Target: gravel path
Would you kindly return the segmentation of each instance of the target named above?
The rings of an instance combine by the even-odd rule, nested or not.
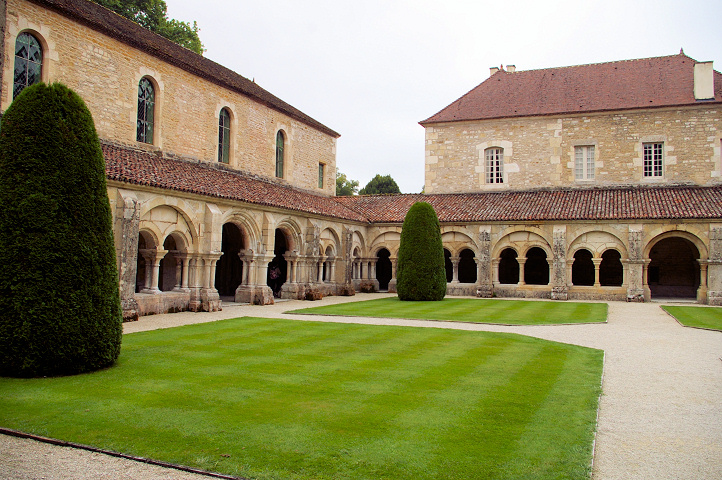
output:
[[[152,316],[124,325],[125,333],[231,318],[244,315],[353,323],[391,324],[421,327],[513,332],[546,339],[604,349],[606,357],[593,475],[593,480],[670,479],[705,480],[722,479],[722,333],[682,327],[656,304],[609,302],[609,320],[607,324],[559,326],[524,326],[516,327],[366,318],[366,319],[282,314],[287,310],[309,306],[308,302],[291,301],[263,307],[227,305],[221,313],[182,313]],[[156,479],[200,479],[205,477],[84,451],[0,435],[0,479],[124,479],[133,480]],[[376,298],[381,295],[358,294],[354,297],[328,297],[319,302],[325,304]]]

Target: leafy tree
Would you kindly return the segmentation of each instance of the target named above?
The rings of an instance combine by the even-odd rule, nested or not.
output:
[[[336,181],[336,196],[347,196],[356,195],[358,191],[359,181],[355,180],[351,180],[347,179],[346,175],[337,170]]]
[[[378,174],[370,180],[366,186],[359,191],[359,194],[365,195],[380,194],[396,194],[401,193],[397,184],[390,175],[380,176],[382,175]]]
[[[0,374],[26,377],[70,374],[94,370],[111,365],[118,357],[121,344],[122,320],[110,206],[107,192],[104,160],[91,114],[80,97],[64,85],[39,83],[23,90],[6,111],[0,124],[0,267]]]
[[[176,43],[201,55],[204,50],[198,34],[197,22],[190,23],[167,18],[167,6],[165,0],[91,0],[103,6]]]
[[[439,221],[434,209],[428,202],[417,202],[409,209],[403,223],[398,254],[397,273],[397,290],[399,298],[403,300],[441,301],[446,293],[446,280],[443,245],[441,238]]]

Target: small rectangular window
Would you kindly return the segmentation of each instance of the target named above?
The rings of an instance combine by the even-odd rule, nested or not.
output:
[[[486,183],[503,183],[503,154],[504,150],[501,148],[489,148],[485,150],[486,168]]]
[[[663,143],[643,143],[644,167],[643,165],[644,172],[644,177],[663,177]]]
[[[324,188],[324,175],[325,165],[321,163],[319,163],[318,176],[318,188]]]
[[[595,146],[575,146],[575,180],[593,180],[595,177]]]

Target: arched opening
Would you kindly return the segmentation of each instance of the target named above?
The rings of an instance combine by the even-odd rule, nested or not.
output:
[[[136,280],[135,293],[139,293],[143,290],[151,287],[152,262],[147,257],[148,252],[152,249],[155,251],[155,245],[151,237],[145,232],[140,231],[138,239],[138,246],[137,263]]]
[[[534,247],[527,252],[525,265],[524,266],[524,279],[526,284],[531,285],[549,285],[549,266],[547,260],[547,254],[542,248]]]
[[[274,256],[273,260],[268,264],[267,284],[272,290],[275,297],[280,297],[280,292],[282,287],[286,280],[287,270],[287,262],[283,255],[285,254],[288,248],[288,242],[285,234],[282,229],[277,228],[275,231]]]
[[[511,248],[506,248],[501,252],[498,269],[499,283],[502,284],[518,284],[519,280],[519,264],[517,258],[517,252]]]
[[[623,266],[621,262],[621,255],[616,249],[610,249],[603,252],[599,272],[599,278],[601,286],[622,286],[623,282]]]
[[[451,254],[448,249],[444,248],[444,257],[445,267],[446,279],[447,283],[451,282],[453,278],[453,265],[451,261]]]
[[[335,257],[333,249],[331,246],[328,246],[324,253],[324,259],[322,269],[322,277],[324,282],[333,282],[332,273],[334,270],[330,265],[335,261]]]
[[[697,247],[690,241],[680,237],[668,237],[658,242],[650,249],[647,282],[651,292],[652,298],[696,298],[697,290],[700,284],[700,269],[698,260],[700,256]]]
[[[244,248],[243,243],[243,236],[242,232],[238,226],[232,223],[225,223],[222,228],[222,236],[221,249],[223,254],[216,263],[215,286],[221,297],[235,297],[236,288],[242,283],[243,273],[243,263],[239,256],[239,252]]]
[[[360,279],[361,277],[360,255],[360,251],[358,247],[353,249],[352,258],[352,279]]]
[[[386,248],[382,248],[377,252],[376,274],[376,278],[379,283],[379,290],[387,292],[389,283],[392,277],[392,265],[390,259],[390,253]]]
[[[460,254],[460,259],[458,269],[458,278],[460,283],[476,283],[477,279],[477,268],[476,263],[474,260],[474,252],[470,249],[463,249]]]
[[[595,281],[595,271],[594,264],[592,260],[593,255],[589,250],[581,249],[574,252],[574,260],[572,266],[572,284],[576,286],[593,286]]]
[[[178,257],[178,247],[175,239],[172,235],[168,235],[163,244],[163,249],[167,252],[160,262],[159,277],[159,289],[162,291],[170,291],[177,287],[180,288],[181,277],[180,264]]]

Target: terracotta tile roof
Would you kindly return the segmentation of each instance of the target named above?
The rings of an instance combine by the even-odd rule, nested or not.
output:
[[[336,201],[333,197],[318,195],[261,177],[233,170],[221,165],[179,158],[171,158],[140,150],[105,142],[101,143],[106,165],[106,174],[108,179],[135,185],[142,185],[224,199],[246,202],[251,204],[274,207],[307,213],[367,223],[366,217]]]
[[[131,46],[206,80],[251,98],[263,104],[322,132],[337,138],[339,134],[268,92],[253,82],[223,66],[174,43],[101,6],[87,0],[29,0],[36,4],[59,13],[121,42]]]
[[[722,102],[722,73],[714,72],[715,100],[696,101],[693,94],[695,60],[681,53],[669,56],[595,64],[514,72],[499,71],[463,96],[436,114],[420,123],[424,125],[432,123],[559,114],[600,112],[614,110],[690,105]]]
[[[336,201],[351,209],[356,210],[373,223],[402,223],[407,211],[414,202],[425,201],[433,205],[442,223],[553,221],[688,219],[722,219],[722,185],[712,187],[692,186],[643,186],[573,189],[425,195],[421,194],[344,197],[336,197]]]

